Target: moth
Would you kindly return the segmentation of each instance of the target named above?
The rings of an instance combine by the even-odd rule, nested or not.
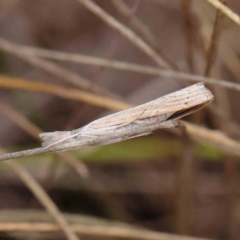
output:
[[[166,95],[157,99],[138,106],[121,111],[96,120],[80,128],[70,131],[64,131],[46,132],[40,133],[40,136],[43,141],[42,146],[47,150],[63,151],[88,146],[104,145],[122,141],[140,136],[147,135],[160,128],[173,128],[181,126],[181,123],[177,120],[198,110],[206,106],[213,100],[214,96],[204,85],[204,83],[198,83],[180,90]]]

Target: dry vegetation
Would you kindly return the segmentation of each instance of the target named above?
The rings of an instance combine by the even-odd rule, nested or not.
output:
[[[83,149],[61,153],[40,155],[2,162],[0,168],[0,239],[127,239],[160,240],[240,239],[240,204],[239,191],[240,123],[239,96],[240,86],[239,48],[240,30],[240,4],[238,0],[48,0],[35,1],[26,0],[0,0],[0,141],[2,153],[32,148],[40,146],[38,134],[43,131],[66,130],[77,128],[103,115],[151,100],[195,82],[205,82],[215,95],[215,101],[207,108],[188,117],[185,122],[186,131],[174,131],[160,130],[151,135],[108,146]]]

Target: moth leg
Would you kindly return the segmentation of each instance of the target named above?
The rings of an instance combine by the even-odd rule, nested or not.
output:
[[[169,121],[162,122],[160,127],[160,129],[163,128],[173,128],[184,127],[184,123],[183,125],[180,121],[174,120],[167,120]],[[147,132],[138,134],[128,137],[123,138],[120,140],[119,141],[127,140],[143,136],[146,136],[152,133],[152,131]],[[111,143],[118,142],[116,140],[110,140],[109,143]]]
[[[122,140],[127,140],[139,137],[144,136],[146,136],[152,133],[153,132],[145,132],[147,133],[143,133],[135,135],[134,135],[130,137],[123,138]]]
[[[118,138],[106,141],[107,142],[103,145],[115,143],[131,139],[143,136],[146,136],[152,133],[153,132],[147,132],[145,133],[139,134],[129,137],[122,138]]]
[[[162,122],[160,127],[158,128],[171,128],[184,127],[184,124],[177,120],[169,120]]]
[[[123,138],[116,138],[114,139],[113,139],[105,141],[104,145],[112,144],[115,143],[120,142],[124,140]]]
[[[174,120],[170,120],[160,123],[159,129],[164,128],[173,128],[184,127],[184,123],[183,125],[180,121]],[[128,140],[134,138],[148,135],[152,133],[152,131],[147,132],[138,134],[128,137],[123,138],[122,140]]]

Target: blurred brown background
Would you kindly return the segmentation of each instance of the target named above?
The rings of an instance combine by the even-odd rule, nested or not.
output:
[[[53,57],[44,57],[39,53],[21,47],[26,46],[100,58],[111,61],[116,60],[123,62],[156,67],[163,69],[226,80],[230,82],[238,83],[240,78],[239,55],[240,26],[219,11],[206,0],[98,0],[94,1],[70,0],[0,0],[0,146],[6,151],[22,150],[41,146],[37,134],[42,131],[71,130],[82,126],[93,120],[120,109],[107,107],[85,101],[79,101],[71,95],[67,98],[54,93],[53,89],[59,86],[65,89],[74,89],[135,105],[143,103],[179,89],[194,82],[176,77],[148,74],[138,71],[122,70],[107,66],[94,64],[94,60],[76,62],[70,57],[64,61]],[[215,100],[209,107],[186,118],[197,126],[208,128],[210,135],[205,137],[209,142],[178,130],[178,134],[161,129],[151,135],[108,146],[75,150],[62,155],[51,154],[31,156],[16,161],[17,166],[3,162],[0,166],[0,239],[76,239],[76,235],[82,239],[128,238],[143,239],[196,239],[200,238],[217,239],[240,239],[239,161],[240,149],[238,143],[240,130],[239,91],[220,87],[216,84],[206,85],[214,92]],[[25,171],[40,183],[45,192],[53,201],[68,224],[65,229],[49,209],[19,174],[20,170]],[[147,54],[142,47],[136,46],[137,39],[126,37],[126,32],[134,34],[150,48],[155,55]],[[240,3],[236,0],[220,1],[236,13],[240,13]],[[138,226],[136,233],[127,232],[129,226],[112,222],[114,220]],[[23,82],[18,84],[17,80],[24,80],[36,84],[36,90],[24,88]],[[215,133],[232,140],[233,144],[216,139],[211,138]],[[112,16],[114,20],[108,18],[103,19],[94,12],[95,8],[103,10],[104,16]],[[49,93],[38,90],[39,81],[49,88]],[[141,227],[159,232],[159,234],[150,232],[143,233]],[[71,224],[79,227],[75,234]],[[90,84],[80,85],[81,79]],[[113,22],[121,25],[118,31]],[[105,219],[104,225],[99,219]],[[177,235],[163,235],[168,233]]]

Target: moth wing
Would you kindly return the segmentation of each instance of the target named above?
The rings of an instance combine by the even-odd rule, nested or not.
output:
[[[166,95],[154,100],[136,107],[121,111],[107,116],[92,122],[89,124],[92,129],[96,129],[104,127],[119,126],[131,121],[154,117],[157,116],[161,116],[162,120],[163,121],[167,120],[171,115],[178,111],[187,110],[201,104],[206,103],[206,104],[212,101],[213,97],[212,93],[205,87],[203,83],[198,83],[188,87]]]
[[[70,137],[70,133],[72,133],[69,131],[57,131],[53,132],[44,132],[39,134],[39,135],[43,142],[42,145],[44,147],[48,147],[54,144],[59,142],[60,141],[64,141],[64,140],[69,138]]]

